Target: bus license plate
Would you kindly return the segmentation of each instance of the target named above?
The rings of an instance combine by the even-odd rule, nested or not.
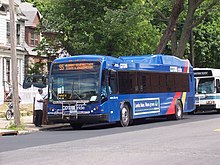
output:
[[[70,114],[77,113],[76,107],[74,106],[64,106],[61,108],[65,111],[69,111]]]

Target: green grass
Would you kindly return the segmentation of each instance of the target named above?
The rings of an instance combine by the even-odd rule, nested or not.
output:
[[[33,113],[33,104],[20,104],[19,108],[20,112],[20,116],[22,117],[23,116],[31,116]],[[5,118],[5,113],[8,108],[7,103],[3,103],[5,104],[1,104],[0,107],[0,118]]]
[[[5,118],[5,113],[0,113],[0,118]]]
[[[6,126],[6,129],[15,130],[19,131],[24,130],[25,130],[25,127],[23,123],[22,122],[20,126],[16,126],[14,123],[14,122],[11,121],[9,125],[10,126]]]

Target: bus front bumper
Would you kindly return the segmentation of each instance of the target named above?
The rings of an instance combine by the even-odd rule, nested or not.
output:
[[[199,111],[205,111],[216,110],[216,104],[211,104],[213,105],[209,104],[211,105],[204,105],[200,104],[202,105],[196,105],[196,110]]]
[[[67,115],[63,116],[59,114],[60,115],[49,115],[48,113],[48,121],[54,123],[65,123],[76,122],[91,123],[95,123],[108,122],[109,120],[109,118],[107,114],[80,114],[73,116],[71,116]]]

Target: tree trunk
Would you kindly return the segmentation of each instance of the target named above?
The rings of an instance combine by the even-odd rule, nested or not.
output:
[[[180,39],[177,50],[177,56],[181,58],[185,55],[184,54],[186,48],[186,44],[188,43],[190,36],[191,30],[192,32],[193,19],[196,7],[196,0],[189,0],[188,3],[189,3],[188,6],[188,11],[186,19],[184,23]]]
[[[190,55],[189,59],[191,63],[192,66],[196,66],[194,64],[195,53],[194,52],[194,46],[193,48],[194,42],[193,32],[191,29],[190,38]]]
[[[168,25],[161,39],[157,49],[156,52],[157,54],[161,54],[164,50],[166,46],[168,41],[169,41],[174,30],[176,26],[176,22],[178,18],[180,13],[183,11],[184,7],[184,0],[177,0],[176,4],[173,7],[170,18],[169,17]]]
[[[177,34],[175,30],[172,34],[171,39],[171,49],[172,55],[176,55],[177,47]]]

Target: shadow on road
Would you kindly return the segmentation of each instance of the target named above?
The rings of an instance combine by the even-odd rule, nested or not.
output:
[[[183,124],[183,123],[199,121],[206,120],[214,118],[219,118],[220,116],[220,114],[215,111],[211,111],[207,112],[197,112],[194,114],[184,114],[184,116],[182,120],[177,120],[179,121],[174,120],[170,120],[165,116],[154,117],[148,118],[139,119],[133,120],[133,123],[127,128],[131,128],[136,127],[138,130],[139,129],[148,129],[150,128],[163,126],[170,125]],[[80,131],[91,130],[97,130],[117,128],[121,128],[120,124],[115,122],[113,123],[108,123],[92,124],[88,124],[84,125],[81,129],[75,130],[69,125],[68,124],[61,127],[55,128],[57,127],[48,129],[45,131],[77,131],[82,130]],[[137,127],[141,127],[139,128],[137,128]]]

